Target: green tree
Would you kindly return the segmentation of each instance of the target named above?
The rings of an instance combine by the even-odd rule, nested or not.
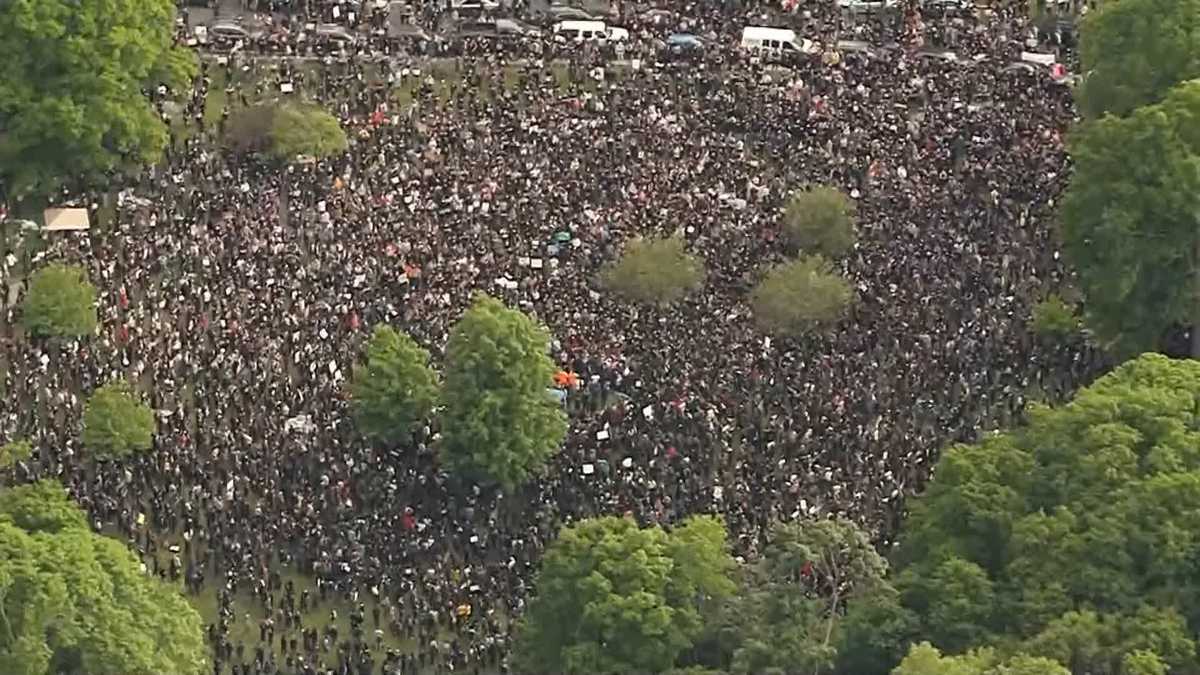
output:
[[[604,272],[605,284],[619,294],[634,301],[649,304],[668,304],[677,300],[701,284],[704,274],[702,260],[685,252],[684,241],[678,237],[659,239],[635,238],[628,243],[621,258]]]
[[[275,112],[270,129],[270,153],[280,162],[290,162],[302,156],[320,159],[344,152],[348,147],[348,140],[337,119],[319,106],[303,104],[288,104],[279,107]]]
[[[1123,116],[1142,106],[1159,102],[1173,86],[1200,77],[1200,0],[1122,0],[1118,2],[1103,2],[1083,19],[1081,30],[1081,71],[1085,76],[1076,93],[1076,99],[1083,114],[1090,118],[1098,118],[1106,112]]]
[[[995,650],[985,648],[954,656],[946,656],[927,642],[913,645],[909,653],[899,665],[892,671],[892,675],[1072,675],[1069,671],[1053,660],[1021,654],[1017,654],[1006,660],[1002,659]]]
[[[289,210],[290,174],[297,161],[304,159],[321,160],[343,152],[350,146],[348,140],[337,119],[319,106],[299,103],[261,104],[240,109],[231,116],[224,133],[224,144],[234,151],[261,156],[280,170],[279,212],[281,223],[286,226]]]
[[[701,629],[704,616],[734,589],[726,573],[735,565],[726,550],[724,527],[713,517],[695,516],[669,533],[658,527],[640,528],[632,519],[611,517],[588,519],[563,529],[543,558],[535,594],[519,626],[514,656],[517,672],[612,674],[638,672],[662,672],[674,667],[677,657],[694,642]]]
[[[1197,666],[1193,636],[1200,625],[1200,589],[1194,581],[1200,570],[1200,469],[1200,363],[1147,354],[1121,365],[1061,407],[1031,406],[1025,425],[974,444],[954,446],[944,452],[924,495],[912,501],[896,560],[904,605],[921,619],[923,636],[948,649],[994,645],[999,649],[1019,643],[1028,655],[1055,659],[1073,672],[1118,675],[1126,654],[1151,651],[1175,672],[1192,672]]]
[[[850,284],[835,273],[831,265],[821,257],[813,255],[772,267],[751,294],[751,302],[755,316],[760,326],[769,332],[783,334],[801,334],[823,324],[831,323],[842,316],[854,297]]]
[[[566,436],[567,425],[563,410],[547,393],[556,367],[547,353],[549,341],[547,329],[519,311],[508,309],[498,300],[481,294],[453,328],[448,341],[443,392],[441,460],[449,469],[493,480],[509,491],[522,483],[555,453]]]
[[[9,0],[0,3],[0,186],[17,196],[50,194],[63,179],[94,176],[130,162],[146,164],[157,161],[167,143],[167,128],[142,92],[163,82],[177,88],[187,86],[196,69],[191,52],[174,44],[174,0],[134,0],[116,3],[99,0]]]
[[[350,388],[352,409],[360,429],[368,436],[394,441],[405,438],[431,414],[437,395],[437,384],[435,376],[429,365],[429,353],[407,334],[399,332],[389,326],[383,325],[375,329],[368,344],[366,363],[354,367]]]
[[[1066,666],[1073,673],[1127,675],[1124,664],[1130,660],[1139,667],[1146,667],[1153,662],[1169,665],[1181,672],[1189,672],[1195,662],[1196,646],[1183,617],[1173,609],[1162,609],[1144,605],[1135,611],[1125,614],[1103,614],[1088,610],[1067,612],[1049,623],[1037,634],[1024,643],[1021,651],[1052,659]]]
[[[0,446],[0,472],[8,469],[20,462],[28,460],[32,455],[32,447],[29,442],[22,440],[15,440]]]
[[[841,519],[813,519],[787,522],[775,526],[761,560],[752,571],[738,607],[738,643],[732,654],[732,671],[736,673],[818,673],[831,671],[837,657],[835,631],[847,606],[859,601],[866,602],[877,595],[895,594],[884,581],[888,563],[875,551],[865,533],[852,522]]]
[[[1041,337],[1060,339],[1073,335],[1079,330],[1080,322],[1073,308],[1069,305],[1058,294],[1051,294],[1033,307],[1030,327],[1033,332]]]
[[[1140,108],[1125,118],[1107,117],[1084,125],[1069,141],[1075,169],[1062,206],[1064,251],[1078,270],[1081,287],[1086,297],[1086,320],[1099,337],[1130,353],[1154,349],[1165,330],[1175,325],[1192,325],[1192,356],[1200,356],[1200,132],[1195,131],[1200,120],[1200,80],[1176,87],[1161,104]],[[1110,6],[1125,7],[1124,0]]]
[[[804,251],[831,257],[839,257],[852,249],[856,241],[855,220],[856,206],[842,191],[826,186],[817,186],[810,189],[796,192],[790,197],[784,210],[783,225],[784,234],[792,245]]]
[[[124,380],[116,380],[97,389],[88,400],[84,410],[82,440],[83,444],[94,451],[99,458],[120,458],[151,447],[155,424],[154,413],[136,397],[129,383]]]
[[[949,558],[941,563],[924,581],[926,598],[922,603],[925,622],[925,633],[936,644],[949,651],[961,651],[973,646],[985,643],[988,637],[994,611],[995,596],[991,579],[979,565],[959,558]]]
[[[1167,666],[1157,655],[1152,652],[1140,650],[1125,655],[1122,665],[1122,675],[1167,675]]]
[[[86,272],[82,267],[52,264],[37,270],[32,276],[27,294],[23,303],[23,322],[27,329],[36,335],[51,336],[78,337],[94,333],[97,324],[96,313],[96,290],[88,280]]]
[[[0,491],[0,627],[0,671],[8,675],[44,675],[48,673],[87,673],[91,675],[147,675],[159,673],[198,675],[209,671],[199,614],[176,590],[141,571],[140,562],[121,542],[91,532],[84,516],[57,483],[41,482]]]
[[[273,104],[261,103],[236,109],[230,113],[222,133],[222,143],[229,149],[242,154],[268,154],[271,149],[271,134],[278,106]]]
[[[846,616],[841,623],[837,647],[837,672],[846,675],[887,675],[893,666],[901,660],[919,633],[920,625],[916,614],[901,604],[899,594],[892,588],[886,586],[869,596],[856,600],[848,604]]]

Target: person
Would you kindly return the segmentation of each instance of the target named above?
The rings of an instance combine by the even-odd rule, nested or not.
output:
[[[502,671],[541,554],[565,521],[624,512],[644,523],[671,523],[694,512],[722,515],[737,554],[752,559],[772,522],[804,515],[845,514],[888,543],[907,498],[927,480],[939,448],[1018,417],[1031,388],[1062,396],[1105,365],[1083,341],[1052,349],[1030,338],[1025,322],[1033,302],[1067,275],[1052,241],[1053,210],[1068,173],[1062,135],[1073,117],[1069,92],[1038,73],[1005,71],[1010,36],[1029,24],[1020,3],[1000,3],[991,15],[917,8],[929,39],[953,24],[963,55],[987,54],[969,68],[905,49],[845,52],[828,64],[817,55],[788,72],[743,61],[730,37],[769,8],[768,4],[692,3],[683,9],[693,33],[712,37],[701,67],[659,68],[651,44],[672,28],[628,23],[639,67],[606,61],[611,52],[572,53],[579,73],[602,67],[604,79],[555,76],[561,46],[545,42],[547,68],[513,59],[525,46],[459,45],[461,82],[433,78],[434,62],[405,65],[429,77],[399,77],[410,103],[398,102],[384,83],[397,64],[367,65],[370,44],[341,58],[302,62],[250,53],[222,64],[206,57],[168,159],[117,186],[124,197],[108,232],[53,238],[43,258],[83,264],[99,289],[97,338],[63,344],[7,340],[3,435],[32,439],[37,457],[17,468],[19,480],[59,476],[98,525],[111,524],[172,577],[182,568],[188,593],[216,595],[217,613],[206,619],[215,673],[397,673]],[[548,324],[552,356],[566,378],[570,432],[545,473],[513,496],[449,478],[436,462],[437,421],[423,425],[410,445],[390,447],[363,440],[347,411],[346,380],[374,326],[388,323],[415,336],[440,364],[453,323],[482,289]],[[832,184],[855,200],[860,240],[838,266],[856,291],[849,317],[826,332],[768,339],[754,325],[746,294],[763,268],[788,258],[777,215],[790,190],[806,183]],[[251,99],[288,82],[336,115],[354,142],[345,153],[281,173],[256,158],[222,149],[206,91],[222,80]],[[596,284],[600,271],[633,235],[676,233],[707,264],[705,286],[670,308],[632,307]],[[88,391],[118,376],[129,376],[159,414],[153,450],[119,462],[90,465],[74,436]],[[880,20],[849,23],[831,6],[803,2],[790,18],[825,45],[839,35],[887,46],[902,28]],[[295,7],[300,22],[335,5],[316,0]],[[20,279],[13,265],[0,270],[10,283]]]

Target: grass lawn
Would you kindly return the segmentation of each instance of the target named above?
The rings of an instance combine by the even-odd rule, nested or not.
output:
[[[225,68],[221,67],[214,67],[211,71],[211,80],[209,89],[206,96],[203,114],[203,124],[206,129],[215,127],[221,118],[221,114],[226,104],[227,96],[225,89],[227,85]]]
[[[250,653],[259,642],[259,624],[266,616],[261,605],[251,594],[240,593],[235,596],[229,634],[231,642],[244,644]],[[350,634],[351,629],[349,617],[354,607],[340,597],[332,596],[322,604],[315,594],[311,597],[317,604],[302,615],[302,626],[315,627],[322,632],[331,622],[331,610],[337,610],[337,620],[333,623],[338,631],[339,639]],[[199,595],[184,594],[196,608],[206,625],[217,621],[219,610],[218,585],[210,580]],[[414,648],[413,640],[394,635],[386,626],[387,611],[381,607],[381,618],[384,632],[383,649],[396,649],[407,652]],[[315,588],[314,580],[293,570],[289,570],[281,576],[283,585],[291,580],[298,590]],[[361,598],[366,610],[364,629],[368,641],[373,641],[374,626],[371,615],[375,602],[369,595]],[[283,662],[283,654],[278,650],[279,642],[277,637],[272,644],[277,662]],[[327,654],[326,666],[336,667],[336,653]]]

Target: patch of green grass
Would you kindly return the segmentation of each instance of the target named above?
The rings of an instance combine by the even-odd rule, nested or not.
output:
[[[93,225],[93,228],[102,232],[110,232],[115,226],[117,217],[116,198],[114,194],[110,193],[104,195],[99,204]]]
[[[559,91],[560,94],[566,95],[570,93],[573,85],[573,80],[570,69],[567,63],[559,61],[549,63],[549,72],[554,81],[555,88]]]
[[[10,276],[15,279],[23,279],[31,270],[33,258],[47,246],[47,242],[41,230],[24,230],[14,221],[7,221],[4,226],[4,237],[5,249],[12,252],[18,261],[9,272]],[[40,215],[35,222],[41,221]]]
[[[448,59],[431,61],[430,74],[434,81],[434,95],[441,105],[446,105],[455,97],[462,85],[463,77],[456,60]]]
[[[416,102],[417,96],[421,83],[420,79],[416,77],[403,77],[398,79],[392,91],[392,97],[400,108],[405,109],[409,108]]]
[[[210,85],[204,102],[203,123],[205,129],[215,128],[227,103],[227,94],[225,90],[227,82],[226,77],[226,71],[222,68],[213,68]]]
[[[520,91],[524,79],[520,67],[515,65],[505,65],[502,71],[501,85],[504,91],[511,94]]]
[[[229,632],[229,639],[233,644],[242,643],[250,650],[259,643],[259,624],[267,616],[259,600],[250,593],[239,592],[233,598]],[[351,633],[350,616],[355,607],[341,597],[331,596],[323,603],[316,594],[310,597],[316,603],[300,615],[303,628],[315,627],[320,633],[331,624],[337,628],[339,639],[347,638]],[[218,622],[220,608],[218,584],[209,582],[201,593],[187,596],[200,614],[205,625]],[[383,649],[396,649],[407,653],[415,647],[413,640],[395,635],[387,628],[387,610],[380,606],[383,634]],[[371,596],[359,596],[365,607],[364,633],[368,642],[374,645],[372,611],[377,604]],[[314,587],[313,579],[290,569],[282,575],[282,584],[292,581],[299,595],[302,589]],[[279,650],[278,634],[282,629],[278,624],[272,646],[277,661],[282,663],[284,656]],[[336,654],[326,654],[326,667],[336,667]],[[331,610],[337,611],[337,619],[331,622]],[[282,590],[275,593],[278,602],[282,597]]]

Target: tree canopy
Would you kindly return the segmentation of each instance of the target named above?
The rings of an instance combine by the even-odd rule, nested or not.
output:
[[[225,147],[239,153],[266,153],[270,150],[271,132],[275,117],[277,106],[268,102],[237,108],[231,112],[224,127],[221,140]]]
[[[383,325],[375,329],[368,344],[366,363],[354,366],[350,389],[352,409],[360,429],[365,435],[388,440],[400,440],[407,436],[430,415],[437,398],[437,384],[435,375],[429,366],[429,353],[407,334],[399,332],[389,326]]]
[[[174,44],[174,0],[8,0],[0,4],[0,185],[7,185],[11,194],[48,194],[65,178],[98,174],[131,161],[144,164],[156,161],[165,147],[168,135],[164,124],[142,91],[164,82],[176,87],[187,86],[196,69],[191,52]]]
[[[593,518],[564,528],[544,556],[534,596],[519,627],[515,658],[518,672],[612,674],[638,672],[662,672],[672,668],[679,654],[689,648],[702,629],[705,613],[735,590],[729,574],[735,563],[728,554],[723,523],[711,516],[693,516],[669,532],[657,527],[639,528],[632,519],[612,517]]]
[[[1120,116],[1126,115],[1141,106],[1160,102],[1169,90],[1180,83],[1200,77],[1200,0],[1123,0],[1099,3],[1082,21],[1080,49],[1081,71],[1085,77],[1075,93],[1079,108],[1087,118],[1098,118],[1107,112]]]
[[[1200,350],[1200,263],[1200,131],[1200,82],[1191,82],[1174,89],[1161,104],[1142,107],[1123,119],[1111,116],[1083,125],[1070,140],[1075,172],[1062,203],[1064,252],[1078,270],[1080,286],[1086,297],[1086,319],[1097,335],[1128,354],[1155,348],[1166,329],[1179,324],[1193,326],[1193,352]]]
[[[155,425],[154,412],[138,399],[127,381],[117,380],[101,387],[94,392],[86,403],[83,419],[82,442],[100,458],[119,458],[151,447]]]
[[[1080,327],[1080,321],[1073,308],[1064,301],[1062,297],[1056,294],[1052,294],[1032,307],[1031,327],[1034,333],[1044,337],[1063,338],[1077,332]]]
[[[716,648],[706,662],[739,674],[784,675],[788,673],[830,673],[833,669],[839,653],[839,634],[847,607],[887,594],[896,595],[884,580],[888,564],[875,550],[866,534],[853,523],[842,519],[803,519],[775,524],[761,558],[743,571],[739,593],[724,605],[716,621]]]
[[[783,222],[784,233],[791,244],[806,252],[819,254],[830,257],[838,257],[850,250],[856,242],[855,218],[856,206],[843,192],[828,186],[816,186],[809,189],[796,192],[789,199],[785,208]]]
[[[844,314],[854,296],[850,284],[834,272],[831,264],[820,256],[812,255],[778,265],[770,269],[752,293],[751,301],[756,319],[760,326],[769,332],[783,334],[800,334],[827,323],[833,322]]]
[[[200,615],[176,590],[142,571],[138,559],[119,541],[92,533],[83,512],[71,502],[60,484],[47,481],[0,490],[0,627],[0,671],[8,675],[45,675],[49,673],[87,673],[91,675],[148,675],[154,673],[200,675],[211,670],[206,663]]]
[[[620,259],[606,270],[604,277],[606,285],[621,295],[635,301],[650,304],[665,304],[675,301],[702,284],[704,273],[702,260],[686,252],[684,242],[679,236],[659,239],[635,238],[628,243]]]
[[[547,392],[556,369],[548,354],[549,335],[546,329],[522,312],[506,308],[500,301],[482,294],[454,326],[448,339],[443,394],[441,459],[450,469],[493,481],[510,491],[540,468],[559,448],[567,432],[566,414]]]
[[[86,272],[82,267],[57,264],[51,264],[36,271],[32,276],[22,307],[22,320],[27,329],[36,335],[49,336],[78,337],[95,333],[97,322],[95,305],[97,297],[96,291],[88,279]]]
[[[1071,675],[1070,671],[1054,660],[1022,654],[1018,654],[1003,660],[995,650],[984,648],[956,656],[943,656],[941,652],[927,642],[914,645],[901,663],[892,671],[892,675]]]
[[[349,144],[344,131],[335,117],[319,106],[307,103],[270,102],[240,108],[230,116],[223,137],[224,144],[234,151],[263,154],[286,165],[301,156],[320,159],[345,151]]]
[[[271,125],[269,153],[279,160],[288,163],[301,155],[320,159],[345,151],[348,146],[348,139],[336,118],[319,106],[308,104],[285,104],[276,109]]]
[[[1194,635],[1199,624],[1196,547],[1200,542],[1200,430],[1200,361],[1176,361],[1150,353],[1117,368],[1060,408],[1031,407],[1027,425],[973,444],[947,448],[924,495],[912,501],[898,558],[901,572],[897,580],[905,605],[919,617],[922,635],[937,647],[958,652],[969,647],[1019,645],[1028,655],[1052,658],[1077,672],[1121,673],[1125,661],[1152,672],[1155,657],[1182,673],[1197,668]]]
[[[19,462],[28,460],[32,455],[32,447],[29,442],[22,440],[15,440],[7,443],[0,447],[0,471],[10,468]]]

